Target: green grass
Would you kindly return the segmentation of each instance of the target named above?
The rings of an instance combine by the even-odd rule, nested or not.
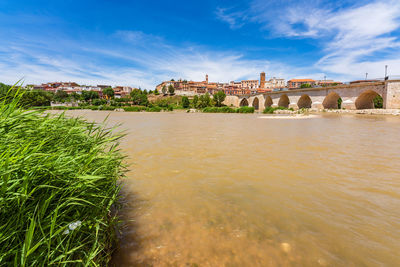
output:
[[[122,134],[113,134],[113,130],[79,119],[66,118],[64,114],[56,115],[46,115],[40,110],[24,110],[18,107],[18,96],[10,103],[0,102],[0,266],[104,266],[108,263],[116,237],[115,230],[118,223],[114,210],[118,209],[117,205],[119,192],[118,179],[124,176],[123,157],[118,148],[118,143]]]

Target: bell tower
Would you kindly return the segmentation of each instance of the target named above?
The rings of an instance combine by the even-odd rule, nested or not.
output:
[[[205,80],[208,85],[208,75],[207,73],[205,77],[206,79]]]
[[[266,76],[265,72],[261,72],[260,75],[260,88],[265,88],[265,80]]]

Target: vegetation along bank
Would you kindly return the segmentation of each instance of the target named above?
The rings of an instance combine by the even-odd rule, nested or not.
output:
[[[0,101],[0,252],[0,266],[104,266],[109,262],[116,236],[117,218],[116,214],[119,191],[118,181],[124,174],[123,157],[118,148],[118,143],[122,135],[104,127],[78,118],[66,118],[63,114],[57,115],[44,114],[41,110],[27,110],[22,108],[26,96],[14,91],[12,95],[6,94]]]

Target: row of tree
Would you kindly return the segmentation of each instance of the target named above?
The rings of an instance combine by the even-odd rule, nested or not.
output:
[[[203,109],[203,108],[215,106],[216,107],[221,107],[224,105],[222,104],[226,97],[226,94],[222,91],[218,91],[218,92],[214,94],[212,99],[208,93],[199,96],[195,95],[192,100],[191,104],[190,101],[188,97],[184,96],[182,98],[182,107],[185,108],[189,108],[190,106],[194,108]]]

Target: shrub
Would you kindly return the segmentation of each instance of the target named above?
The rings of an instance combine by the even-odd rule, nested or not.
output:
[[[182,99],[182,107],[185,108],[189,108],[190,104],[189,98],[187,96],[183,96]]]
[[[121,135],[113,135],[111,131],[102,126],[87,122],[78,118],[67,118],[63,114],[57,115],[45,114],[41,111],[23,110],[17,107],[19,100],[15,99],[10,103],[0,102],[0,184],[1,191],[0,206],[0,266],[47,266],[51,265],[62,266],[106,266],[110,258],[111,250],[115,237],[116,217],[112,210],[115,206],[119,192],[117,181],[124,173],[122,164],[123,157],[119,151],[118,144]]]
[[[144,111],[148,108],[144,106],[132,106],[130,107],[123,107],[124,111],[129,112],[137,112]]]
[[[244,107],[241,107],[236,110],[238,114],[239,113],[254,113],[255,109],[254,107],[242,106]]]
[[[161,108],[157,106],[152,106],[154,107],[148,107],[147,110],[149,112],[161,112],[162,108]]]
[[[236,113],[236,110],[229,107],[207,107],[203,109],[202,112],[209,113]]]

